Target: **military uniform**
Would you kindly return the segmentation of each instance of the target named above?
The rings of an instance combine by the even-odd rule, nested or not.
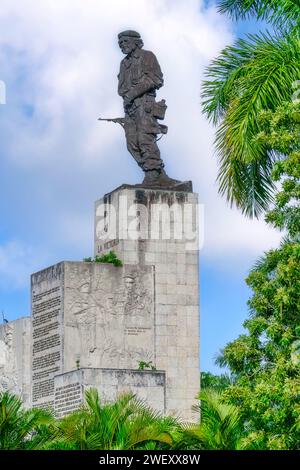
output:
[[[160,172],[164,166],[156,141],[157,135],[163,132],[162,128],[166,127],[159,124],[155,115],[156,100],[155,102],[156,90],[163,86],[163,76],[158,62],[155,56],[152,52],[138,48],[122,60],[118,77],[119,81],[118,94],[124,98],[125,121],[124,126],[128,149],[144,172],[155,170]]]

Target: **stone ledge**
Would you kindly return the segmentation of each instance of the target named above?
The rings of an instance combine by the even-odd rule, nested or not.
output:
[[[176,192],[182,192],[193,193],[193,186],[192,181],[186,181],[182,182],[179,182],[175,184],[171,185],[153,184],[149,185],[141,183],[136,185],[124,184],[121,185],[108,193],[106,193],[104,197],[106,197],[115,192],[118,191],[125,189],[138,189],[151,191],[154,190],[164,191],[171,192],[169,191]]]

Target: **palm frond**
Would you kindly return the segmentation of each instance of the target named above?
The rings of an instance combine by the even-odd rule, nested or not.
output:
[[[194,408],[195,412],[201,413],[201,423],[198,425],[193,424],[182,428],[177,442],[175,448],[195,449],[216,450],[235,450],[240,448],[241,444],[241,440],[244,436],[243,424],[239,410],[236,406],[225,403],[222,398],[222,394],[210,388],[207,388],[200,393],[200,401]]]
[[[207,76],[210,80],[204,82],[202,95],[203,101],[203,111],[215,124],[219,123],[215,143],[220,165],[218,177],[220,193],[226,196],[230,204],[236,204],[248,217],[257,216],[266,209],[272,200],[274,186],[272,181],[271,172],[275,155],[262,143],[255,138],[261,129],[257,118],[260,112],[265,109],[274,109],[284,101],[290,99],[293,91],[293,84],[300,75],[300,45],[299,32],[280,37],[267,34],[253,35],[248,35],[246,40],[238,40],[234,46],[230,46],[224,49],[219,58],[212,62],[207,71]]]
[[[45,443],[51,439],[50,426],[53,424],[54,418],[52,414],[46,411],[37,409],[33,409],[25,411],[22,407],[22,403],[20,398],[8,392],[2,392],[0,395],[0,449],[8,449],[12,450],[23,449],[37,449],[42,448]]]
[[[292,27],[299,24],[300,8],[300,0],[219,0],[218,4],[217,4],[219,12],[228,14],[233,20],[244,19],[254,17],[272,24],[279,27]]]
[[[140,449],[145,447],[156,448],[158,446],[169,449],[173,442],[172,432],[178,425],[176,421],[171,418],[165,418],[160,413],[153,410],[142,400],[139,399],[132,393],[120,395],[115,402],[102,403],[96,389],[92,389],[86,392],[86,402],[83,408],[67,416],[61,420],[60,427],[61,435],[58,436],[57,442],[58,448],[63,446],[64,439],[71,444],[71,447],[76,449],[105,450],[117,450]]]

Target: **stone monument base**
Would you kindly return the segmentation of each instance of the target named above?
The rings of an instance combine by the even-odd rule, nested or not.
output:
[[[115,400],[120,393],[131,392],[158,411],[189,421],[195,419],[191,407],[196,404],[199,391],[199,296],[198,199],[197,194],[182,190],[146,188],[142,185],[124,185],[95,202],[95,239],[94,262],[89,257],[85,262],[65,261],[33,274],[31,278],[32,301],[31,356],[31,371],[32,407],[52,408],[59,417],[67,414],[84,402],[84,390],[96,387],[103,402]],[[114,265],[98,258],[110,250],[114,251],[121,262]],[[145,363],[148,370],[140,370]]]
[[[120,396],[126,393],[132,393],[140,399],[144,400],[147,405],[164,414],[166,405],[165,402],[165,384],[166,380],[164,371],[141,370],[96,368],[83,368],[55,376],[55,400],[54,411],[56,416],[60,418],[79,408],[84,402],[85,391],[93,388],[97,389],[102,403],[113,402]]]

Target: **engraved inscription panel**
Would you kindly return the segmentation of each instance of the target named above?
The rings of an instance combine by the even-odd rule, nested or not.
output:
[[[45,408],[54,406],[54,375],[61,372],[62,362],[62,327],[61,323],[63,304],[62,281],[63,283],[63,265],[59,264],[33,275],[32,276],[32,406]]]
[[[79,382],[69,384],[56,388],[55,393],[55,414],[58,418],[62,417],[79,408],[83,401],[82,386]]]

